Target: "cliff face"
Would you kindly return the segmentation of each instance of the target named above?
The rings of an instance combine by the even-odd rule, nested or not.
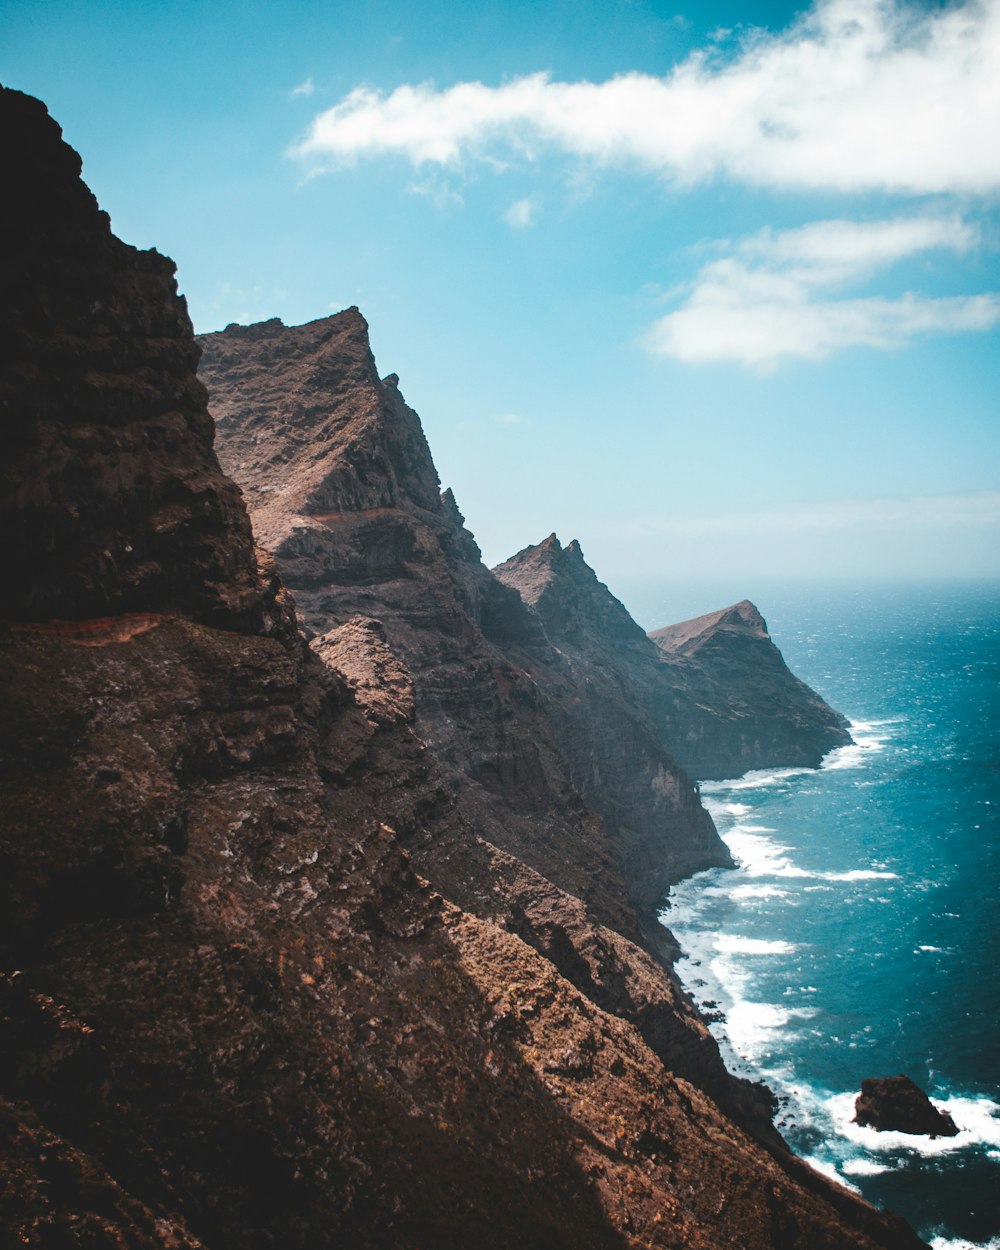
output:
[[[139,252],[119,242],[80,176],[80,159],[68,146],[52,147],[57,128],[35,100],[10,92],[5,99],[4,178],[18,193],[4,195],[4,303],[0,325],[3,421],[0,425],[0,522],[7,537],[4,610],[15,619],[96,616],[109,612],[183,609],[205,620],[235,628],[258,627],[266,604],[238,491],[221,473],[212,451],[213,428],[195,372],[198,357],[183,304],[172,298],[174,263],[154,252]],[[39,149],[39,132],[51,141]]]
[[[763,618],[748,600],[709,615],[644,634],[625,609],[589,568],[576,541],[563,548],[553,534],[541,544],[527,548],[493,570],[498,580],[515,589],[538,616],[548,637],[585,674],[588,693],[607,683],[624,692],[631,707],[641,706],[648,732],[689,776],[700,779],[735,777],[752,769],[794,766],[817,767],[828,751],[851,742],[846,719],[790,672],[770,638]],[[600,731],[583,716],[574,741]],[[618,729],[606,735],[608,745],[615,742]]]
[[[745,600],[729,608],[651,632],[650,637],[659,650],[663,666],[654,712],[662,725],[674,727],[671,743],[677,759],[691,775],[703,779],[733,777],[750,770],[784,766],[817,767],[828,751],[851,742],[847,720],[790,672],[768,633],[764,619],[753,604]]]
[[[644,633],[588,566],[577,541],[563,547],[554,534],[539,545],[525,549],[492,571],[499,581],[515,590],[539,620],[550,648],[533,656],[536,680],[552,691],[574,782],[615,832],[630,879],[645,883],[641,903],[652,908],[670,883],[710,865],[732,865],[691,784],[670,755],[666,738],[646,706],[648,687],[659,676],[659,657]],[[546,663],[550,654],[558,657],[558,664]]]
[[[712,1096],[677,1073],[685,1063],[709,1072],[703,1028],[656,966],[620,933],[595,923],[584,903],[470,829],[451,772],[413,730],[419,686],[372,617],[352,615],[306,648],[278,578],[253,556],[247,513],[214,462],[204,398],[185,365],[156,372],[144,360],[194,361],[186,315],[162,260],[119,245],[77,179],[78,163],[37,101],[0,90],[0,129],[28,155],[3,200],[3,240],[21,274],[1,315],[26,357],[3,359],[4,435],[20,470],[3,478],[0,512],[7,549],[28,530],[24,509],[49,528],[15,579],[0,625],[0,1229],[12,1245],[175,1248],[354,1247],[747,1247],[918,1247],[911,1232],[734,1124]],[[402,847],[430,830],[439,846],[468,846],[505,900],[492,921],[441,896]],[[87,318],[73,312],[106,291],[106,256],[114,255],[118,303],[99,334],[101,359],[121,364],[103,400],[94,388]],[[518,607],[500,594],[483,614],[502,631],[522,628]],[[456,603],[496,595],[475,571],[455,582]],[[63,301],[54,254],[73,262],[73,301]],[[19,201],[53,208],[35,230]],[[717,1074],[721,1099],[737,1097]]]
[[[596,919],[632,937],[636,931],[628,901],[651,910],[673,878],[729,859],[691,785],[632,714],[626,694],[606,686],[581,705],[574,666],[549,642],[536,614],[487,570],[450,492],[443,497],[417,415],[403,403],[395,376],[380,381],[369,349],[365,321],[355,309],[304,326],[287,328],[274,321],[202,337],[201,376],[209,388],[223,464],[243,487],[259,538],[273,554],[306,622],[317,634],[358,614],[377,618],[414,679],[416,730],[432,747],[484,837],[585,902]],[[642,763],[630,770],[629,751]],[[617,808],[630,790],[624,816]],[[594,802],[611,788],[611,801]]]

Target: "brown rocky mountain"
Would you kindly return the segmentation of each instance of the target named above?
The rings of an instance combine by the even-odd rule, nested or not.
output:
[[[817,767],[828,751],[851,742],[846,719],[789,671],[755,606],[747,601],[721,611],[645,634],[587,564],[577,541],[563,547],[553,534],[541,544],[526,548],[492,571],[498,579],[515,590],[540,619],[547,638],[586,675],[587,689],[610,681],[624,694],[631,709],[641,704],[652,732],[688,775],[699,780],[739,776],[752,769],[792,766]],[[577,740],[598,731],[583,724],[575,730]]]
[[[451,494],[440,495],[438,477],[417,416],[402,400],[395,376],[380,381],[361,314],[353,309],[303,326],[286,328],[278,320],[202,336],[201,377],[209,389],[222,463],[244,490],[258,538],[273,555],[306,623],[317,635],[358,615],[377,619],[414,680],[416,731],[430,744],[482,835],[584,901],[596,919],[634,937],[629,899],[647,913],[662,898],[670,881],[700,868],[731,862],[689,780],[678,770],[645,722],[633,714],[628,691],[579,682],[570,661],[550,643],[535,613],[487,570]]]
[[[846,719],[792,673],[770,637],[763,617],[752,603],[746,600],[726,609],[651,632],[663,663],[656,712],[661,723],[678,727],[669,739],[676,757],[692,776],[702,779],[733,777],[751,770],[783,766],[817,767],[828,751],[852,742]]]
[[[4,262],[18,279],[2,287],[4,462],[0,516],[11,563],[0,631],[0,1159],[0,1227],[5,1245],[232,1249],[273,1247],[698,1248],[918,1248],[913,1232],[794,1160],[762,1125],[754,1136],[721,1109],[727,1100],[751,1123],[753,1098],[721,1074],[703,1026],[655,962],[627,936],[634,923],[603,821],[556,773],[557,726],[540,742],[511,848],[537,824],[533,865],[492,841],[496,803],[518,801],[513,770],[530,758],[496,726],[488,754],[445,734],[440,745],[416,732],[424,692],[386,624],[355,612],[305,646],[290,599],[264,557],[255,557],[247,513],[217,465],[186,312],[163,258],[120,245],[79,179],[79,163],[38,101],[0,89],[7,192],[2,202]],[[382,436],[364,439],[365,415],[343,446],[343,481],[358,474],[356,508],[341,532],[356,588],[414,579],[432,524],[380,529],[396,469]],[[429,578],[451,577],[458,616],[439,622],[442,652],[458,664],[469,619],[485,638],[538,647],[536,618],[477,572],[456,521],[450,541],[470,559],[451,570],[425,551]],[[487,678],[531,703],[531,678],[474,638]],[[413,647],[429,646],[438,588],[412,603]],[[539,816],[566,786],[562,819],[548,827]]]

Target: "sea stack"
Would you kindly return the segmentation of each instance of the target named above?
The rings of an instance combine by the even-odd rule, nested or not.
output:
[[[960,1131],[950,1114],[936,1107],[922,1089],[906,1075],[865,1079],[855,1104],[855,1123],[881,1131],[896,1131],[916,1135],[943,1136],[956,1136]]]

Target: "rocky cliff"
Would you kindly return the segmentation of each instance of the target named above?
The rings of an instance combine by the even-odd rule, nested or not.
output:
[[[661,669],[658,652],[621,603],[599,582],[576,540],[563,547],[554,533],[539,545],[525,549],[492,571],[500,582],[516,591],[538,620],[549,648],[532,656],[535,679],[557,698],[557,712],[574,783],[603,817],[621,845],[629,878],[645,884],[640,901],[648,907],[659,901],[667,884],[709,865],[729,866],[732,862],[724,846],[717,843],[693,786],[674,760],[667,737],[647,706]]]
[[[672,726],[671,745],[678,760],[691,775],[702,779],[734,777],[750,770],[786,766],[817,767],[829,750],[851,743],[847,720],[791,672],[770,637],[764,619],[753,604],[745,600],[731,607],[650,633],[663,664],[654,714],[663,726]]]
[[[597,920],[634,937],[630,901],[647,912],[661,899],[670,881],[697,869],[730,861],[690,782],[665,753],[625,690],[582,678],[564,652],[553,645],[534,611],[487,570],[450,492],[440,496],[438,479],[417,415],[403,402],[395,376],[380,380],[369,348],[366,323],[356,308],[303,326],[287,327],[274,321],[203,336],[200,375],[208,387],[223,464],[243,488],[259,539],[272,552],[308,626],[318,634],[357,615],[376,618],[414,679],[416,731],[430,744],[483,835],[583,901]]]
[[[41,527],[30,560],[15,561],[0,631],[0,889],[0,1228],[10,1245],[231,1249],[261,1247],[703,1247],[919,1247],[910,1230],[812,1172],[762,1131],[754,1137],[719,1108],[737,1096],[711,1065],[702,1027],[651,959],[594,911],[629,911],[615,882],[585,902],[476,832],[454,778],[460,746],[445,738],[441,762],[413,727],[422,692],[380,623],[356,613],[306,646],[282,583],[253,549],[249,521],[234,487],[218,472],[186,314],[164,259],[120,245],[78,178],[79,163],[37,101],[0,89],[8,191],[1,206],[4,256],[18,280],[2,289],[5,464],[0,509],[7,552]],[[483,892],[505,893],[504,904],[462,908],[448,896],[448,854],[425,853],[443,885],[414,869],[426,834],[439,846],[466,849],[455,892],[471,893],[469,861],[481,857]],[[530,628],[515,604],[472,571],[453,590],[502,636]],[[561,826],[538,828],[539,858],[563,863],[554,841],[570,827],[599,847],[603,822],[575,798]],[[357,587],[380,561],[399,568],[391,542],[368,560],[361,535],[347,531]],[[539,792],[554,783],[541,743]],[[362,495],[364,509],[398,506]],[[471,550],[453,526],[455,549]]]
[[[613,707],[626,705],[629,720],[694,778],[736,777],[751,769],[798,765],[816,767],[828,751],[851,741],[846,721],[788,669],[769,636],[763,618],[749,602],[646,635],[587,564],[577,541],[563,546],[553,534],[542,543],[526,548],[493,570],[496,578],[516,591],[537,616],[548,640],[570,661],[581,686],[579,723],[574,727],[571,740],[596,760],[613,759],[619,741],[626,761],[633,757],[633,745]],[[589,792],[599,807],[604,797],[619,813],[633,809],[613,775],[598,773]],[[597,691],[612,692],[600,709],[591,705]],[[629,762],[623,780],[626,786],[632,781],[633,766]]]

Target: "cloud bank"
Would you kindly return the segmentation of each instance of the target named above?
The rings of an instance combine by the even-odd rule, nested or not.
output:
[[[963,252],[977,244],[976,230],[956,217],[912,217],[862,223],[836,219],[781,232],[764,231],[729,246],[730,254],[701,267],[681,308],[657,320],[644,340],[651,352],[695,364],[730,360],[766,372],[787,358],[818,360],[849,347],[897,348],[921,333],[987,330],[1000,321],[1000,297],[993,293],[963,297],[927,298],[908,293],[899,298],[829,298],[839,289],[906,258],[937,248]]]
[[[790,189],[883,190],[915,194],[950,192],[987,193],[1000,189],[1000,0],[981,0],[945,8],[922,9],[886,0],[825,0],[785,32],[756,32],[729,61],[698,51],[662,78],[631,72],[603,82],[556,82],[544,73],[521,77],[496,87],[470,81],[440,90],[431,84],[403,85],[388,94],[360,87],[314,119],[294,153],[315,166],[335,166],[378,154],[402,157],[419,166],[516,156],[533,159],[552,149],[603,166],[636,166],[682,185],[721,175],[748,184]]]

